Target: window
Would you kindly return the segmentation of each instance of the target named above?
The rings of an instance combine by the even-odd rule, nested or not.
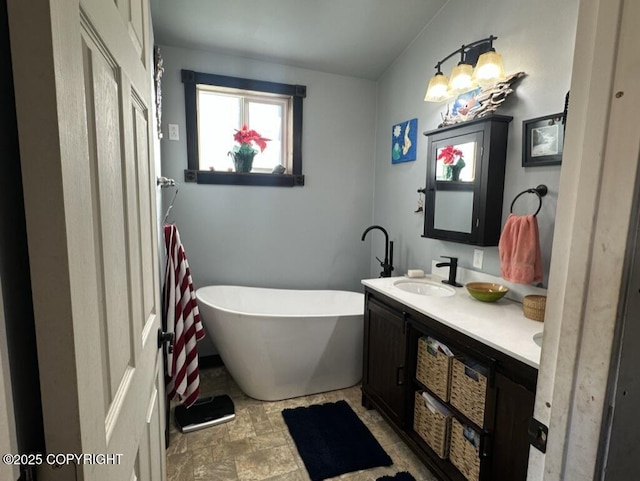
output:
[[[199,170],[234,171],[232,159],[227,153],[236,145],[232,134],[244,125],[248,125],[266,138],[270,139],[265,150],[255,156],[252,172],[271,173],[278,164],[283,165],[287,172],[292,172],[292,160],[288,128],[290,122],[291,98],[285,95],[269,94],[205,85],[196,85]]]
[[[292,186],[303,185],[301,154],[302,100],[306,95],[306,86],[284,84],[194,72],[183,69],[182,76],[185,92],[188,168],[185,172],[185,181],[218,184]],[[255,156],[251,173],[237,173],[233,171],[233,160],[228,154],[235,144],[232,134],[243,125],[248,125],[266,138],[270,139],[265,150]],[[286,169],[284,174],[271,173],[279,163]]]

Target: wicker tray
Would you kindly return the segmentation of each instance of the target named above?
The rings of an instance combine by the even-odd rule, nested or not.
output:
[[[544,320],[546,305],[546,296],[538,295],[529,295],[524,297],[523,302],[523,312],[524,316],[530,319],[543,322]]]
[[[416,378],[443,401],[449,401],[451,377],[451,365],[453,357],[448,356],[441,352],[437,351],[434,353],[430,352],[427,347],[427,341],[425,337],[421,337],[418,342],[418,348],[416,374]]]
[[[479,481],[480,465],[479,451],[470,441],[465,438],[463,425],[454,418],[452,421],[449,458],[451,462],[465,477],[468,481]]]
[[[441,459],[447,459],[449,451],[449,443],[451,420],[451,416],[448,416],[438,411],[433,412],[426,406],[425,401],[420,392],[416,392],[414,406],[414,421],[413,425],[414,429],[420,436],[434,451]]]
[[[477,425],[483,428],[484,422],[485,407],[487,387],[487,380],[486,376],[466,365],[458,358],[454,358],[452,366],[450,403]]]

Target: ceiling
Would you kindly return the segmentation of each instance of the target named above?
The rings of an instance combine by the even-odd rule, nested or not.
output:
[[[156,44],[207,50],[343,75],[376,80],[416,37],[448,0],[150,0]]]

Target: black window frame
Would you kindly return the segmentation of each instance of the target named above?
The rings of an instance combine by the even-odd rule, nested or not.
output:
[[[302,172],[302,136],[303,100],[306,96],[306,86],[287,84],[197,72],[183,69],[181,73],[185,94],[186,134],[188,167],[184,172],[186,182],[195,182],[202,184],[250,185],[287,187],[304,186],[304,176]],[[197,110],[196,85],[201,84],[261,92],[273,93],[291,96],[293,101],[292,123],[292,174],[244,173],[199,170]]]

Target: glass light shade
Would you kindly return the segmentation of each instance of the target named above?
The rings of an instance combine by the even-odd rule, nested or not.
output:
[[[431,102],[437,102],[449,99],[451,95],[448,90],[448,79],[445,75],[439,72],[431,78],[429,82],[426,94],[424,100]]]
[[[476,87],[476,85],[473,79],[473,67],[468,64],[460,63],[453,69],[448,86],[448,90],[453,94],[466,92]]]
[[[496,83],[505,79],[505,73],[501,54],[491,50],[481,55],[478,59],[473,76],[473,78],[479,85]]]

